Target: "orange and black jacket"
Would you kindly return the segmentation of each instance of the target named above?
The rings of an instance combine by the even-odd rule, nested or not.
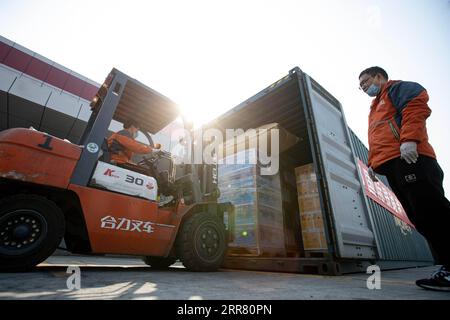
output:
[[[129,163],[134,153],[143,154],[152,152],[152,148],[148,146],[138,142],[133,139],[131,133],[126,130],[122,130],[112,134],[108,139],[108,147],[110,151],[111,155],[111,160],[117,163]]]
[[[426,126],[426,119],[430,116],[431,111],[427,104],[429,98],[427,92],[422,86],[415,82],[399,81],[388,81],[382,88],[380,92],[372,102],[369,118],[368,136],[369,144],[369,164],[375,171],[382,164],[392,159],[400,157],[400,144],[407,141],[413,141],[417,143],[418,153],[429,157],[436,158],[435,152],[429,143]]]

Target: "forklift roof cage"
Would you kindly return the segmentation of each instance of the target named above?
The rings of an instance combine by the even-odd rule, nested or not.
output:
[[[88,183],[97,162],[100,148],[108,135],[108,129],[112,120],[115,120],[123,123],[126,120],[133,120],[138,122],[141,126],[140,130],[154,134],[158,132],[179,116],[179,110],[177,105],[168,98],[116,69],[113,69],[97,92],[91,103],[92,113],[81,139],[80,144],[84,146],[80,159],[76,167],[70,183],[86,186]]]

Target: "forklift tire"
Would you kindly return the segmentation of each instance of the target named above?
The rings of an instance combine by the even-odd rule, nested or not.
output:
[[[170,266],[176,262],[176,258],[168,257],[159,257],[147,256],[143,258],[143,261],[153,269],[158,270],[165,270],[169,268]]]
[[[225,227],[223,223],[216,215],[203,212],[191,215],[181,226],[176,245],[178,256],[185,267],[190,271],[216,271],[222,264],[226,250],[226,244]]]
[[[65,222],[63,213],[55,203],[41,196],[33,195],[22,194],[4,198],[0,200],[0,272],[19,272],[28,271],[49,257],[54,252],[64,236],[65,228]]]

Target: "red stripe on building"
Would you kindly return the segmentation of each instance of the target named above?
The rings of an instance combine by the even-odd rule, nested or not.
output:
[[[2,42],[0,42],[0,63],[3,63],[4,60],[11,49],[11,47],[6,44]]]
[[[94,97],[98,90],[98,87],[77,77],[55,67],[26,53],[4,43],[0,41],[0,63],[56,87],[89,101]]]
[[[44,62],[38,59],[34,58],[33,58],[27,69],[26,68],[25,73],[35,78],[40,79],[45,79],[51,69],[51,66]]]
[[[21,72],[25,72],[25,70],[30,62],[32,58],[31,56],[17,49],[13,48],[11,48],[11,49],[6,57],[2,63],[12,68]]]
[[[86,84],[87,83],[73,75],[69,75],[69,77],[64,87],[64,90],[72,93],[78,96],[80,96],[84,87]]]

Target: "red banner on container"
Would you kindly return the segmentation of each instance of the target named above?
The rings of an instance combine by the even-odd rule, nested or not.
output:
[[[395,216],[404,222],[413,227],[415,227],[408,218],[407,215],[400,202],[392,191],[385,185],[381,181],[375,182],[370,178],[368,171],[368,167],[359,159],[358,160],[359,167],[363,182],[366,195],[385,208]]]

